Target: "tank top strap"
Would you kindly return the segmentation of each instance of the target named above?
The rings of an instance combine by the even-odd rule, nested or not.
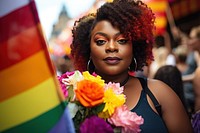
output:
[[[156,108],[156,109],[159,114],[161,118],[162,116],[161,106],[153,94],[148,87],[147,82],[147,78],[136,77],[139,79],[139,80],[145,93],[149,96],[153,103],[155,108]]]

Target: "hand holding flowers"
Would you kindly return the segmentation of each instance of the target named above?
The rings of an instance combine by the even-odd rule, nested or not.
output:
[[[103,133],[110,132],[115,132],[114,128],[120,128],[122,132],[126,133],[130,132],[134,133],[140,132],[139,126],[143,123],[143,119],[141,116],[137,116],[137,114],[133,112],[129,111],[125,104],[126,97],[123,93],[123,87],[120,87],[120,83],[110,83],[106,84],[104,80],[101,79],[101,77],[95,74],[91,74],[87,71],[82,73],[78,71],[68,72],[58,77],[64,94],[68,103],[69,110],[73,110],[71,115],[73,119],[75,128],[79,132],[84,133],[105,132]]]

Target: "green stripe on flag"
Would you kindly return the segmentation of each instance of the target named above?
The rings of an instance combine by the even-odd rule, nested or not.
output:
[[[43,114],[31,120],[17,126],[4,131],[1,133],[46,133],[58,122],[62,115],[66,106],[66,103],[63,102],[54,108]]]

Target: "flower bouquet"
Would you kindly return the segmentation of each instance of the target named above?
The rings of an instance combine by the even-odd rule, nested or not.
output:
[[[87,71],[82,73],[79,71],[75,71],[73,72],[69,72],[57,77],[60,83],[64,94],[68,103],[68,107],[70,111],[74,124],[76,132],[87,133],[110,133],[114,132],[131,133],[135,133],[140,132],[140,125],[143,124],[143,118],[135,113],[130,111],[125,104],[126,97],[123,92],[124,87],[120,87],[120,83],[115,83],[109,82],[107,85],[105,82],[100,76],[93,73],[92,75]]]

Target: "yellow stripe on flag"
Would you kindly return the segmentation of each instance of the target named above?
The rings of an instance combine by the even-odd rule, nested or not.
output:
[[[158,17],[160,18],[155,20],[155,24],[157,28],[161,27],[164,28],[166,26],[167,22],[165,17]]]
[[[15,126],[32,119],[48,111],[56,106],[61,103],[60,98],[59,100],[57,89],[56,91],[57,86],[55,86],[55,82],[53,78],[54,77],[52,77],[47,80],[34,87],[29,89],[29,90],[9,99],[1,103],[0,104],[1,113],[0,114],[0,131],[4,130],[11,127]]]
[[[155,34],[163,34],[165,32],[166,24],[167,24],[166,11],[168,5],[168,1],[166,0],[144,0],[144,1],[152,10],[156,17],[156,21],[155,19],[156,23],[155,21],[156,30]]]
[[[45,59],[45,54],[43,50],[42,50],[30,57],[2,71],[0,71],[0,82],[1,80],[0,89],[0,102],[4,100],[17,94],[27,90],[52,76],[51,71],[50,73],[49,67],[47,61],[46,57]]]
[[[167,1],[157,1],[155,2],[150,2],[147,4],[153,11],[154,12],[165,12],[165,11],[167,7]]]

